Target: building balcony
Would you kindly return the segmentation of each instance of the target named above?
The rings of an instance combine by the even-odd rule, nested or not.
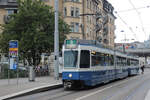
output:
[[[18,0],[0,0],[0,8],[15,7],[17,7],[18,6],[17,1]]]
[[[107,36],[108,34],[108,26],[105,26],[103,29],[103,36]]]
[[[108,44],[109,42],[109,40],[105,38],[103,41],[103,43]]]

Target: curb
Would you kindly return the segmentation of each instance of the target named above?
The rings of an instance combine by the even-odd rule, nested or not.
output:
[[[19,92],[4,96],[0,97],[0,100],[6,100],[11,99],[17,97],[28,95],[29,95],[41,92],[45,91],[59,88],[63,87],[63,84],[61,83],[56,83],[58,84],[54,84],[42,86],[30,89],[29,89]]]

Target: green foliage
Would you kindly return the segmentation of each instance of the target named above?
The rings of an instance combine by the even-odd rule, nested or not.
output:
[[[35,66],[39,64],[40,58],[41,53],[51,53],[49,52],[53,51],[54,45],[54,13],[53,9],[49,6],[45,5],[44,3],[39,0],[27,0],[21,1],[23,0],[18,0],[18,13],[16,14],[11,15],[11,19],[8,24],[3,25],[3,32],[0,38],[0,46],[2,51],[0,52],[8,52],[8,46],[9,40],[18,40],[19,42],[19,54],[25,59],[27,59],[30,65],[34,65]],[[59,19],[59,24],[60,44],[60,48],[63,43],[66,35],[70,30],[68,25],[60,18]]]

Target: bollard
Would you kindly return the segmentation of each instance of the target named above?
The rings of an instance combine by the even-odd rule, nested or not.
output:
[[[29,69],[29,82],[31,82],[35,81],[35,75],[34,71],[33,66],[30,66]]]

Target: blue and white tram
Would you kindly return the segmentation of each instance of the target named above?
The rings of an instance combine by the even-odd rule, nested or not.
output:
[[[134,57],[129,57],[127,58],[128,72],[129,76],[138,74],[139,72],[140,64],[139,63],[139,59]]]
[[[104,48],[93,43],[89,41],[85,41],[72,39],[71,40],[67,40],[66,39],[65,44],[63,47],[63,65],[62,80],[65,88],[69,88],[83,86],[94,86],[101,83],[106,83],[113,80],[118,79],[120,79],[126,77],[130,74],[132,74],[131,75],[139,72],[135,71],[131,71],[133,70],[137,68],[138,68],[138,59],[131,56],[128,56],[122,53],[112,50]],[[130,66],[133,62],[134,60],[134,66]],[[129,65],[126,63],[129,62]],[[136,67],[135,65],[136,63]]]

